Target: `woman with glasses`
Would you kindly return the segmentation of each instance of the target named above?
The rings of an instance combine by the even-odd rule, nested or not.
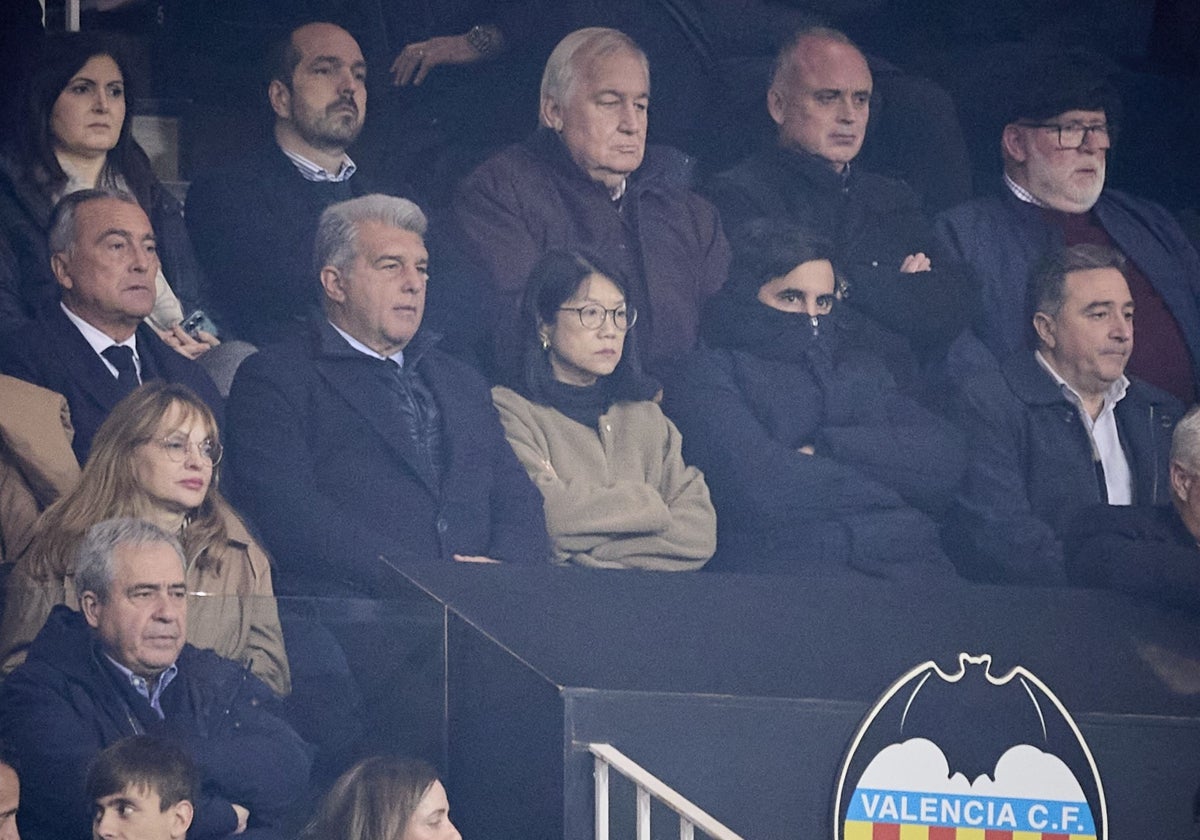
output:
[[[217,469],[222,453],[216,422],[208,406],[186,387],[154,380],[139,387],[115,407],[97,433],[77,486],[42,513],[33,540],[9,577],[0,642],[0,661],[6,673],[23,661],[26,650],[56,603],[77,607],[74,574],[77,549],[88,527],[112,517],[142,517],[178,537],[187,555],[186,581],[189,589],[188,642],[243,663],[281,696],[290,692],[290,674],[274,597],[269,559],[217,490]]]
[[[523,369],[509,388],[497,387],[492,392],[510,444],[544,497],[547,524],[559,562],[595,567],[685,570],[700,568],[715,548],[715,516],[701,472],[683,463],[679,433],[654,401],[659,385],[641,371],[633,328],[638,316],[617,280],[574,252],[550,251],[535,265],[525,289],[519,317],[524,349]]]
[[[854,569],[886,578],[921,569],[950,570],[933,517],[948,507],[965,462],[958,432],[898,389],[882,350],[882,330],[850,308],[842,308],[829,245],[788,224],[760,219],[740,229],[731,241],[734,253],[729,280],[704,311],[700,332],[705,345],[684,364],[679,379],[667,387],[665,409],[683,433],[685,456],[705,471],[719,517],[718,549],[709,570],[796,574]]]

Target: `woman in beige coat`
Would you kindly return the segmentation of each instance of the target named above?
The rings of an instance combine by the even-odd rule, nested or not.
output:
[[[544,498],[547,525],[559,561],[587,566],[678,571],[701,568],[715,550],[715,514],[702,474],[682,460],[680,435],[653,400],[659,385],[640,371],[632,328],[638,315],[619,283],[576,253],[550,251],[536,264],[527,285],[521,309],[522,344],[526,347],[523,372],[509,388],[497,387],[492,392],[510,443]]]
[[[0,660],[6,673],[23,661],[26,649],[56,603],[78,606],[74,577],[77,548],[87,527],[118,515],[141,517],[178,536],[187,556],[186,578],[189,590],[188,642],[242,662],[282,697],[291,691],[290,674],[273,592],[269,559],[216,489],[216,468],[222,454],[215,420],[207,405],[184,386],[155,381],[144,384],[116,406],[99,430],[77,486],[42,514],[32,542],[9,577],[0,640]]]

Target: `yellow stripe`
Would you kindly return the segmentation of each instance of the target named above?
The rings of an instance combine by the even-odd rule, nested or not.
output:
[[[861,821],[848,821],[845,822],[844,840],[872,840],[873,834],[873,823]]]
[[[899,834],[900,840],[928,840],[928,827],[923,825],[901,824]]]

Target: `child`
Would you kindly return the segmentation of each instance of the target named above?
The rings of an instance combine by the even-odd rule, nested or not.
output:
[[[86,781],[86,795],[93,804],[93,840],[183,840],[193,819],[193,801],[197,785],[197,773],[189,757],[176,745],[149,736],[139,735],[120,740],[99,753],[89,769]]]

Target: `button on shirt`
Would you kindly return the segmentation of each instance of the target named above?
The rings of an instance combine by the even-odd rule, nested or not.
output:
[[[153,690],[150,689],[149,681],[105,655],[118,671],[128,679],[131,686],[142,696],[149,701],[151,707],[157,714],[160,719],[166,719],[161,707],[161,694],[177,675],[178,671],[177,665],[173,663],[159,675]]]
[[[78,316],[60,302],[60,306],[68,318],[77,328],[115,379],[119,377],[119,371],[103,354],[104,350],[113,345],[129,347],[133,352],[133,360],[139,381],[142,381],[142,368],[136,345],[136,332],[124,341],[116,342],[110,337]]]
[[[1100,462],[1105,482],[1108,505],[1132,505],[1132,476],[1128,460],[1121,444],[1114,412],[1116,404],[1125,396],[1130,381],[1124,376],[1110,385],[1104,396],[1101,410],[1094,421],[1085,408],[1082,399],[1050,365],[1040,352],[1034,352],[1038,362],[1052,377],[1059,386],[1065,398],[1075,406],[1092,443],[1093,459]]]

